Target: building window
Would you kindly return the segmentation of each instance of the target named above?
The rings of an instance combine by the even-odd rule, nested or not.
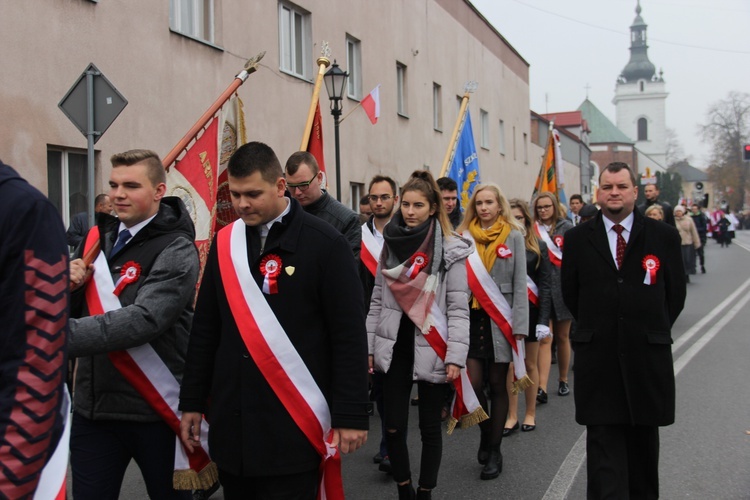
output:
[[[438,84],[433,82],[433,126],[434,130],[442,132],[442,97],[441,86]]]
[[[193,38],[211,43],[214,43],[214,0],[170,0],[170,28],[174,31]]]
[[[506,149],[506,143],[504,125],[504,121],[499,119],[499,141],[498,146],[500,154],[505,155]]]
[[[527,133],[523,133],[523,153],[524,163],[528,165],[528,135]]]
[[[362,80],[361,57],[361,42],[348,34],[346,38],[347,56],[347,70],[349,74],[347,82],[347,93],[348,97],[357,100],[362,100]]]
[[[513,158],[514,162],[517,158],[516,139],[516,128],[515,125],[512,129],[512,142],[513,154]]]
[[[489,149],[489,116],[487,111],[480,109],[480,143],[481,147],[485,149]]]
[[[65,226],[69,225],[71,219],[75,214],[88,211],[88,176],[87,153],[78,151],[55,149],[48,149],[47,154],[48,197],[58,210],[64,222]]]
[[[637,141],[648,141],[648,124],[646,118],[639,118],[637,124]]]
[[[645,87],[645,83],[642,79],[639,83],[640,92],[643,92]]]
[[[407,117],[408,106],[407,97],[407,68],[404,64],[397,62],[397,113],[402,116]]]
[[[351,208],[355,213],[360,213],[359,204],[360,200],[364,195],[364,184],[360,183],[350,182],[350,198]]]
[[[281,2],[279,6],[279,24],[280,70],[305,79],[310,79],[310,57],[312,49],[310,22],[310,14],[289,3]]]

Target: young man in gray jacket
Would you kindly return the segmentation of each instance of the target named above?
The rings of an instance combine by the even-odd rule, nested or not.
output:
[[[78,358],[71,443],[71,463],[73,475],[73,493],[76,499],[117,499],[124,473],[132,458],[140,466],[150,498],[164,499],[190,499],[190,491],[177,491],[172,488],[176,435],[113,361],[113,355],[124,350],[148,345],[179,383],[182,377],[199,266],[198,254],[194,242],[194,226],[180,198],[166,197],[165,172],[157,155],[149,150],[133,150],[112,156],[112,170],[109,182],[111,199],[119,219],[105,214],[100,218],[96,229],[101,249],[106,259],[97,265],[108,265],[121,307],[99,314],[92,314],[91,292],[104,293],[90,276],[94,269],[79,258],[71,261],[71,287],[74,291],[70,327],[71,333],[70,354]],[[89,235],[78,251],[79,257],[96,241],[96,233]]]

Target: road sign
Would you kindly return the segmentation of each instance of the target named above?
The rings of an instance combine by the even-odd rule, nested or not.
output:
[[[59,103],[59,107],[85,136],[93,134],[95,144],[126,106],[128,102],[96,67],[92,62],[86,69]],[[90,129],[88,121],[89,113],[89,90],[93,93],[91,101],[93,116],[93,123]],[[88,84],[88,76],[92,76],[91,89]]]

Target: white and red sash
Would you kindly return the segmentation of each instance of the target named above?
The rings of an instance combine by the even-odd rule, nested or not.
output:
[[[375,276],[378,262],[383,245],[376,238],[370,229],[367,223],[362,225],[362,233],[360,258],[372,275]]]
[[[527,292],[529,300],[534,306],[539,307],[539,292],[538,287],[531,277],[527,275],[526,277],[527,285]]]
[[[539,222],[535,222],[534,228],[539,238],[546,243],[548,250],[550,262],[557,267],[561,267],[563,255],[562,249],[549,235],[549,234],[545,228],[540,226]]]
[[[448,326],[446,313],[441,312],[435,300],[438,283],[438,276],[419,272],[414,279],[407,277],[408,271],[412,264],[409,260],[391,269],[380,268],[388,286],[393,290],[399,280],[415,283],[416,288],[422,286],[419,296],[412,304],[408,304],[399,302],[400,293],[394,291],[393,295],[403,310],[414,324],[418,327],[425,338],[441,360],[445,361],[447,354]],[[481,422],[489,418],[481,406],[474,391],[466,368],[460,368],[460,377],[452,382],[456,390],[451,407],[451,416],[448,426],[448,434],[452,433],[458,423],[464,428]]]
[[[174,488],[183,490],[196,489],[209,489],[218,479],[218,471],[208,455],[208,424],[204,420],[201,426],[201,448],[197,448],[191,453],[184,448],[180,439],[180,421],[182,413],[178,410],[179,392],[179,383],[169,369],[150,344],[146,344],[123,351],[115,351],[108,353],[109,359],[121,374],[136,390],[173,431],[176,435]],[[122,308],[119,297],[114,293],[115,287],[104,252],[100,251],[94,262],[95,270],[92,278],[84,290],[90,315],[99,315]],[[85,254],[99,238],[99,228],[95,226],[89,231],[84,248]]]
[[[245,346],[263,375],[292,418],[322,458],[319,498],[337,500],[344,498],[340,454],[330,443],[332,434],[330,410],[326,399],[255,282],[249,266],[244,221],[238,220],[218,232],[216,246],[221,276],[231,311]]]
[[[34,496],[34,500],[66,500],[66,477],[68,465],[70,434],[71,430],[70,419],[70,396],[66,385],[63,390],[63,399],[61,407],[61,414],[63,421],[63,431],[55,449],[41,473]]]
[[[476,245],[469,231],[465,231],[463,236],[473,242],[473,249],[466,262],[468,283],[474,296],[487,314],[498,327],[511,347],[515,381],[512,393],[516,394],[531,385],[531,381],[527,375],[525,365],[525,347],[523,341],[517,341],[513,334],[512,321],[512,308],[485,267],[477,250]]]

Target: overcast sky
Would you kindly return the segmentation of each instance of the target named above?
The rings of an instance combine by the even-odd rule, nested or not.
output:
[[[629,60],[629,28],[635,17],[636,0],[469,0],[530,64],[530,107],[540,113],[576,110],[586,96],[616,124],[613,100],[616,79]],[[697,132],[698,124],[705,123],[709,105],[726,98],[730,91],[750,92],[750,0],[641,0],[641,15],[647,25],[648,57],[658,70],[663,68],[667,91],[666,110],[667,127],[675,130],[679,142],[695,167],[706,168],[709,149]]]

